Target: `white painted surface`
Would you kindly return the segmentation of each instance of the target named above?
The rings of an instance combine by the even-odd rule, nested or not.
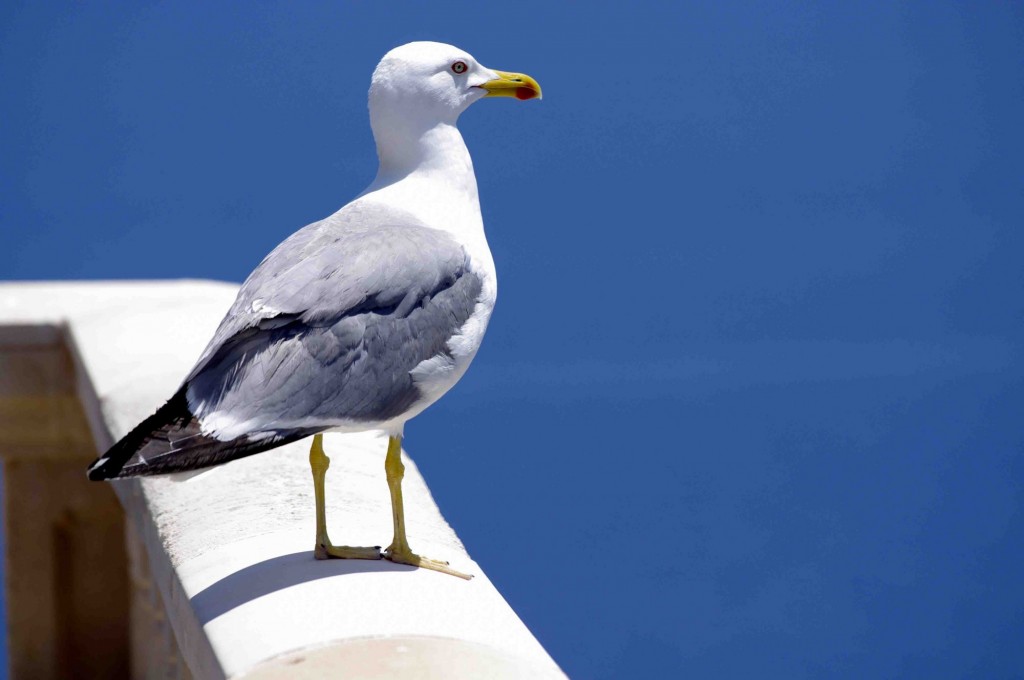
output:
[[[470,643],[445,647],[445,654],[473,654],[474,649],[492,650],[472,662],[451,667],[477,668],[490,657],[506,659],[502,677],[565,677],[470,557],[440,514],[415,466],[408,460],[404,487],[409,538],[414,550],[477,576],[471,581],[381,561],[315,561],[311,555],[314,535],[313,494],[305,441],[276,450],[231,463],[182,482],[167,477],[117,482],[118,492],[146,542],[153,569],[182,651],[197,677],[230,677],[259,670],[261,677],[272,677],[280,663],[270,661],[306,650],[318,650],[317,659],[332,658],[324,649],[344,645],[344,658],[381,654],[380,639],[432,639]],[[100,450],[155,410],[172,393],[200,353],[238,290],[234,285],[183,280],[179,282],[55,283],[0,284],[0,326],[64,326],[86,381],[79,387]],[[387,441],[379,436],[327,434],[324,446],[332,462],[327,478],[328,529],[334,542],[358,545],[387,545],[391,538],[390,503],[382,465]]]

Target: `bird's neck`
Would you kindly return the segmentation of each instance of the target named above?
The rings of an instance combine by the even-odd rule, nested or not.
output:
[[[379,160],[378,175],[367,192],[410,180],[418,184],[440,184],[433,190],[452,191],[478,204],[476,180],[470,155],[461,135],[454,124],[439,123],[432,126],[419,129],[404,126],[391,128],[385,133],[375,134]]]
[[[374,129],[380,163],[377,177],[361,196],[366,200],[384,200],[413,214],[428,226],[450,232],[464,243],[483,242],[484,238],[476,180],[471,158],[461,135],[453,123],[438,123],[420,128],[408,124],[389,126],[382,120]]]

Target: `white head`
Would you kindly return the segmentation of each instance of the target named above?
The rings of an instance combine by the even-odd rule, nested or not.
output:
[[[414,42],[393,49],[384,56],[373,73],[369,95],[371,118],[377,115],[389,116],[396,114],[454,124],[461,113],[472,103],[486,96],[516,96],[521,99],[540,98],[541,91],[535,80],[525,75],[496,71],[485,67],[465,51],[447,44],[432,42]]]
[[[434,42],[414,42],[393,49],[385,55],[374,71],[369,92],[370,119],[382,166],[398,172],[407,172],[432,155],[431,132],[441,127],[453,130],[459,116],[470,104],[484,97],[511,96],[524,100],[541,97],[541,90],[536,81],[526,75],[492,70],[480,64],[471,55],[453,46]]]

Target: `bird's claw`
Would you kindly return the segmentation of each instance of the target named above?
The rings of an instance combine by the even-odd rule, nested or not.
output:
[[[435,571],[458,577],[469,581],[473,576],[456,570],[451,568],[447,561],[436,560],[420,556],[408,550],[397,550],[392,547],[388,547],[383,554],[383,558],[395,563],[402,564]]]
[[[367,547],[335,546],[325,541],[318,541],[314,548],[314,557],[319,560],[335,558],[342,559],[353,559],[380,560],[383,556],[379,546]]]

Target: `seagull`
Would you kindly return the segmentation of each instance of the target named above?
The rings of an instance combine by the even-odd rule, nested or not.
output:
[[[369,116],[379,159],[377,176],[367,189],[333,215],[300,229],[277,246],[250,274],[205,350],[173,396],[87,468],[91,481],[196,470],[257,453],[312,436],[310,455],[316,506],[315,558],[383,559],[470,579],[444,562],[415,554],[406,537],[401,484],[404,474],[401,447],[405,423],[439,399],[462,377],[479,349],[497,297],[495,265],[486,240],[472,160],[456,124],[461,113],[479,99],[490,97],[541,98],[541,87],[528,75],[488,69],[461,48],[434,42],[412,42],[389,51],[374,70],[369,91]],[[391,497],[394,535],[389,548],[332,545],[326,527],[324,480],[330,461],[323,449],[323,431],[360,432],[372,430],[388,434],[385,471]]]

